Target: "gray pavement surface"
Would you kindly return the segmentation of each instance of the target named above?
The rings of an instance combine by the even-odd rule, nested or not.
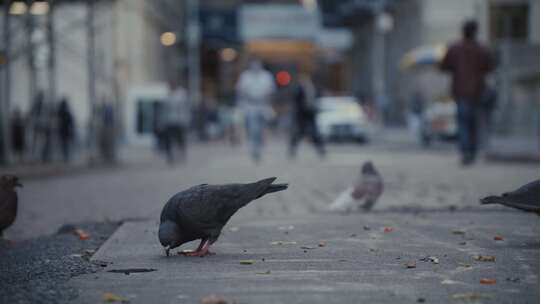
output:
[[[263,161],[258,167],[252,163],[245,146],[232,147],[222,144],[195,145],[189,150],[188,163],[169,167],[163,159],[149,150],[130,148],[135,151],[126,151],[129,163],[114,169],[92,170],[88,172],[23,180],[25,187],[19,191],[20,207],[17,222],[6,233],[7,239],[24,239],[53,233],[65,223],[94,222],[132,218],[156,219],[165,201],[175,193],[199,183],[246,182],[277,175],[278,181],[291,182],[289,190],[264,199],[263,203],[255,204],[242,210],[239,215],[243,217],[293,215],[311,214],[325,208],[358,174],[362,163],[369,159],[374,161],[385,181],[385,192],[374,210],[473,208],[479,208],[477,199],[489,194],[497,194],[517,187],[539,177],[540,166],[536,164],[504,164],[479,162],[476,166],[469,168],[460,168],[453,146],[424,151],[415,146],[401,143],[363,145],[342,145],[330,146],[328,156],[324,159],[319,159],[312,148],[306,144],[300,147],[298,160],[288,159],[284,142],[276,140],[267,145]]]
[[[301,217],[267,217],[249,220],[233,219],[219,241],[212,248],[216,255],[203,258],[174,255],[166,257],[157,240],[157,221],[126,223],[105,243],[92,259],[111,263],[100,273],[80,276],[71,280],[69,286],[79,291],[78,303],[98,303],[107,291],[135,303],[198,303],[205,295],[217,295],[232,303],[414,303],[418,301],[429,303],[459,303],[458,298],[470,295],[481,297],[479,303],[535,303],[539,300],[540,250],[540,222],[538,216],[515,212],[424,212],[420,214],[385,212],[380,214],[323,215]],[[125,271],[133,268],[156,269],[152,272],[126,274],[107,271]],[[473,259],[478,255],[495,256],[495,262],[484,262]],[[497,283],[490,285],[480,284],[482,279],[494,279]],[[178,249],[194,249],[198,243],[193,242]],[[496,235],[502,236],[503,240],[493,240]],[[416,268],[406,268],[411,262]]]
[[[6,231],[6,239],[59,248],[48,252],[60,264],[71,247],[61,242],[54,246],[49,236],[66,223],[100,222],[136,219],[144,222],[125,224],[94,258],[113,261],[106,269],[155,268],[154,272],[129,274],[103,272],[73,278],[68,285],[46,285],[43,290],[69,290],[69,296],[44,297],[43,302],[102,302],[103,292],[115,292],[135,303],[197,303],[203,295],[217,293],[242,303],[346,302],[354,299],[376,302],[453,301],[452,296],[461,293],[480,293],[481,301],[503,303],[508,298],[517,303],[531,303],[538,295],[531,285],[537,283],[539,273],[538,217],[495,206],[478,206],[478,198],[510,190],[539,177],[540,165],[530,164],[480,162],[472,168],[460,168],[452,145],[438,144],[429,150],[421,150],[408,141],[387,141],[364,145],[332,145],[325,159],[318,158],[310,145],[301,146],[298,159],[288,160],[283,140],[272,140],[267,146],[262,164],[256,166],[250,161],[246,146],[233,147],[220,143],[198,144],[189,148],[188,162],[171,167],[151,150],[131,147],[123,152],[124,163],[119,167],[69,171],[65,174],[48,174],[24,179],[25,188],[21,189],[19,215],[14,226]],[[200,183],[246,182],[277,175],[279,182],[290,182],[289,190],[267,196],[240,210],[233,218],[215,249],[218,255],[203,259],[187,260],[180,256],[164,260],[155,235],[156,223],[162,206],[174,193]],[[362,162],[369,159],[375,162],[385,181],[385,192],[371,214],[345,216],[324,214],[323,210],[358,175]],[[30,269],[54,272],[56,268],[40,264],[45,258],[30,246],[19,251],[18,261]],[[495,263],[471,261],[473,254],[490,254],[498,256]],[[438,256],[439,264],[418,261],[428,255]],[[295,240],[295,245],[269,245],[272,241]],[[496,285],[479,284],[481,278],[496,278]],[[31,275],[26,283],[29,287],[36,280],[49,278]],[[255,259],[254,265],[239,265],[240,259]],[[451,234],[451,229],[465,229],[465,236]],[[416,260],[416,268],[406,269],[404,263]],[[127,226],[142,233],[123,234]],[[396,227],[393,232],[383,233],[384,226]],[[492,237],[500,233],[505,240],[495,242]],[[458,263],[469,263],[473,267],[461,269]],[[21,272],[14,271],[22,278],[28,272],[21,267]],[[318,247],[320,240],[327,240],[327,247]],[[14,282],[15,293],[31,289],[21,289]],[[34,302],[34,298],[22,298],[21,302]],[[229,227],[239,227],[238,232],[229,231]],[[317,247],[311,249],[300,249],[304,245]],[[76,267],[86,267],[82,259]],[[61,277],[63,281],[70,279],[71,275]],[[133,245],[135,236],[142,239]],[[292,225],[292,231],[281,230]],[[364,224],[372,229],[364,232]]]

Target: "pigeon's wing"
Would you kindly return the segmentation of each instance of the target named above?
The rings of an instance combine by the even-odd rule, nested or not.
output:
[[[371,210],[381,195],[383,191],[383,182],[381,176],[377,172],[374,173],[363,177],[364,181],[365,201],[362,207],[365,211]]]
[[[271,185],[276,178],[272,177],[254,183],[242,184],[212,185],[204,184],[196,186],[175,195],[165,206],[161,216],[161,221],[168,220],[174,221],[182,227],[195,233],[209,236],[212,241],[217,239],[223,227],[234,213],[254,199],[258,198],[267,193],[279,191],[286,189],[286,184]]]
[[[176,211],[183,222],[195,229],[200,231],[206,235],[217,239],[223,227],[235,212],[254,198],[252,193],[249,192],[245,185],[240,184],[222,185],[208,185],[204,184],[195,187],[191,189],[189,199],[181,201]]]
[[[0,191],[0,232],[5,229],[9,227],[14,221],[16,217],[17,211],[17,193],[13,191]]]
[[[351,195],[354,200],[359,200],[363,198],[366,195],[367,191],[366,184],[363,182],[359,182],[353,189]]]
[[[536,180],[536,181],[531,182],[521,187],[516,190],[502,195],[503,197],[508,196],[509,196],[520,201],[525,201],[525,200],[529,202],[534,201],[539,201],[538,203],[540,204],[540,180]]]
[[[344,191],[329,205],[328,210],[331,211],[342,211],[342,212],[350,210],[354,208],[355,203],[355,199],[353,197],[354,188],[349,188]]]
[[[538,180],[527,184],[514,191],[502,194],[501,198],[503,202],[502,204],[522,210],[536,212],[540,212],[540,180]]]
[[[525,211],[532,212],[540,212],[540,204],[530,203],[522,203],[511,201],[507,202],[504,202],[501,204],[511,207]]]

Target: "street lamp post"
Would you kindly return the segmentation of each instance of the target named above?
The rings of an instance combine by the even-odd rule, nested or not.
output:
[[[187,23],[188,60],[188,68],[189,74],[188,78],[189,94],[192,104],[198,104],[200,101],[200,70],[199,47],[200,40],[199,15],[199,0],[187,0],[188,24]]]
[[[381,1],[374,9],[373,28],[373,40],[372,57],[373,55],[372,64],[373,90],[375,101],[379,114],[383,114],[381,121],[384,125],[384,115],[388,104],[388,100],[386,84],[386,75],[385,71],[386,67],[386,35],[393,27],[393,17],[384,11],[385,1]]]
[[[47,32],[49,51],[48,71],[49,73],[48,77],[49,85],[49,100],[53,102],[56,100],[56,57],[55,59],[56,54],[54,24],[54,0],[49,0],[49,11],[47,17]]]
[[[10,136],[9,125],[10,99],[11,95],[10,91],[11,89],[10,60],[11,62],[10,53],[10,45],[11,41],[10,28],[10,15],[9,13],[11,1],[5,1],[4,6],[3,31],[4,48],[2,72],[0,75],[2,78],[2,93],[0,93],[0,117],[1,127],[0,158],[0,162],[5,163],[9,163],[10,159]]]
[[[97,156],[97,150],[98,138],[97,133],[96,100],[96,83],[95,62],[95,38],[94,15],[94,0],[89,0],[87,3],[87,11],[86,22],[87,36],[86,34],[87,42],[87,59],[88,81],[88,94],[90,111],[89,124],[89,132],[88,136],[89,140],[89,159],[91,164]]]

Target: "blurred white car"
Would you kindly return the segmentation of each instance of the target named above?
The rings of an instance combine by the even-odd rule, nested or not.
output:
[[[328,96],[319,98],[319,111],[316,118],[317,127],[324,140],[329,141],[340,141],[351,140],[364,142],[369,140],[369,123],[366,114],[355,97],[345,96]]]

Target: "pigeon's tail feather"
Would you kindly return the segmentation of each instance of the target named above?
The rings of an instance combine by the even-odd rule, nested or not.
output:
[[[259,198],[269,193],[276,192],[284,190],[288,188],[288,184],[277,184],[273,185],[272,183],[276,180],[276,177],[273,177],[265,179],[259,181],[255,183],[257,186],[256,194],[256,198]]]
[[[266,194],[274,192],[277,192],[285,190],[288,188],[288,184],[284,183],[280,183],[282,184],[276,184],[270,185],[267,189],[265,193]]]
[[[503,200],[502,197],[498,196],[487,196],[489,197],[482,198],[480,201],[481,204],[503,204]]]

